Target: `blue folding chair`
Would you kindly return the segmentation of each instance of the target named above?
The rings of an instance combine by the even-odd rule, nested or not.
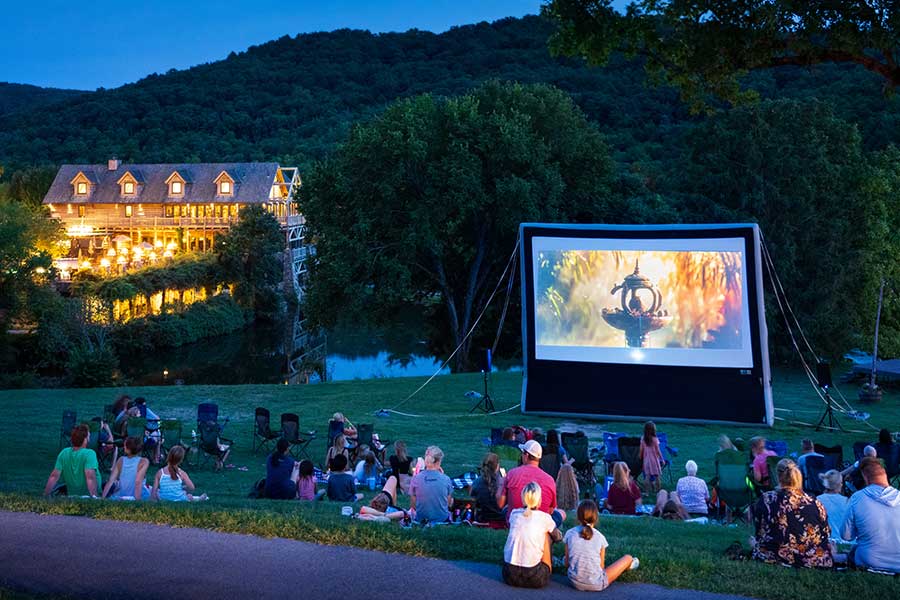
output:
[[[784,457],[788,456],[788,442],[781,440],[766,440],[765,448],[772,451],[779,457]]]

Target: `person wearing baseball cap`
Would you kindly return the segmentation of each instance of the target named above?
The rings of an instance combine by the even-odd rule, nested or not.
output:
[[[501,509],[507,506],[507,516],[513,510],[524,507],[522,501],[522,492],[529,483],[535,482],[541,487],[541,502],[538,509],[550,515],[559,528],[565,519],[565,512],[557,508],[556,485],[554,479],[541,469],[539,465],[542,454],[542,447],[536,440],[530,440],[518,446],[522,453],[521,465],[511,470],[498,486],[497,499],[498,505]]]

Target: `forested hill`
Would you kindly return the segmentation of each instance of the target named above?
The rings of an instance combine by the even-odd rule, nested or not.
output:
[[[274,160],[302,166],[323,155],[344,137],[351,123],[377,111],[396,98],[425,92],[456,96],[488,78],[550,83],[567,91],[606,134],[620,164],[662,161],[675,153],[675,132],[692,120],[672,90],[646,87],[641,68],[620,58],[604,69],[587,69],[580,61],[552,59],[546,45],[553,26],[536,16],[461,27],[439,34],[417,31],[383,34],[347,30],[283,37],[220,61],[149,77],[124,87],[81,94],[47,105],[43,103],[4,115],[0,103],[0,163],[10,168],[73,162],[98,162],[114,155],[128,161],[156,162]],[[880,147],[900,137],[897,103],[884,100],[875,77],[859,69],[828,66],[810,72],[793,69],[754,75],[754,83],[766,96],[817,97],[835,104],[837,116],[859,123],[866,145]]]
[[[86,92],[74,90],[51,88],[44,88],[32,85],[0,82],[0,116],[22,109],[32,110],[40,106],[75,97]]]

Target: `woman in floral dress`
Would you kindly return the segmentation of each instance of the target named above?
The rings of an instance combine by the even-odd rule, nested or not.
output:
[[[753,519],[756,531],[753,554],[757,560],[797,567],[832,567],[833,561],[828,542],[830,534],[826,511],[819,501],[802,491],[802,476],[798,467],[791,459],[784,459],[778,463],[776,471],[779,488],[763,494],[754,506]]]

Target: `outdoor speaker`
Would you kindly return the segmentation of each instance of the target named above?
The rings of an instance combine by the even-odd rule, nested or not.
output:
[[[821,361],[817,363],[817,375],[818,385],[823,388],[831,387],[832,383],[832,379],[830,365],[828,362]]]

